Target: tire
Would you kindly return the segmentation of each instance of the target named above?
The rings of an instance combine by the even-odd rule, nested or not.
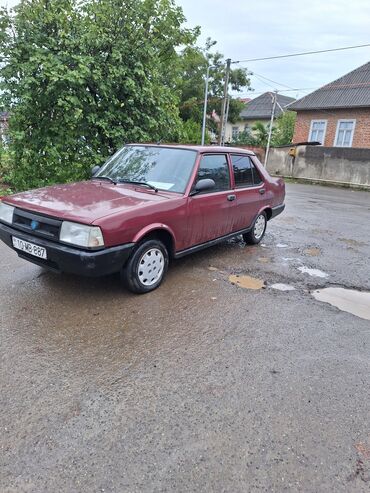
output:
[[[145,241],[138,245],[124,267],[121,272],[121,278],[122,282],[127,289],[133,293],[142,294],[147,293],[159,287],[165,276],[168,268],[169,261],[169,257],[167,249],[161,241],[154,239]]]
[[[267,222],[267,217],[265,212],[261,212],[255,220],[251,229],[248,233],[243,234],[244,241],[248,244],[258,244],[263,238],[266,230]]]

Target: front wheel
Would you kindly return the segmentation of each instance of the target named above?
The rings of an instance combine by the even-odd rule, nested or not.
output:
[[[251,230],[247,233],[243,235],[244,241],[248,244],[258,244],[262,239],[265,233],[267,224],[267,217],[265,212],[261,212],[256,218]]]
[[[161,283],[168,269],[169,258],[167,250],[163,243],[158,240],[148,240],[139,244],[123,269],[121,273],[121,278],[124,285],[132,292],[140,294],[149,292],[157,288]]]

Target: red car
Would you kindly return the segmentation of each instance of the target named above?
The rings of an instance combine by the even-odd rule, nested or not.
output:
[[[62,271],[91,276],[97,276],[120,272],[125,285],[133,292],[144,293],[157,288],[165,276],[170,258],[177,258],[215,244],[228,238],[242,234],[246,243],[257,244],[263,238],[267,222],[284,210],[285,185],[282,179],[272,179],[252,152],[236,148],[191,146],[171,146],[134,144],[123,147],[100,168],[94,168],[91,180],[82,182],[48,187],[8,196],[0,204],[0,238],[18,253],[20,257],[58,272]]]

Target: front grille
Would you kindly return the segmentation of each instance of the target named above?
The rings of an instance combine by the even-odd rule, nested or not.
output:
[[[39,214],[33,213],[19,209],[15,209],[13,216],[13,226],[28,233],[32,233],[32,235],[47,238],[53,240],[59,240],[59,234],[62,221],[60,220],[50,218]]]

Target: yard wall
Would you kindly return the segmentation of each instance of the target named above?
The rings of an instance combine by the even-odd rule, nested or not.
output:
[[[370,187],[370,149],[360,148],[347,148],[315,146],[295,146],[295,156],[288,155],[291,147],[274,148],[270,150],[267,168],[271,174],[300,179],[305,179],[313,181],[319,181],[356,186]]]

